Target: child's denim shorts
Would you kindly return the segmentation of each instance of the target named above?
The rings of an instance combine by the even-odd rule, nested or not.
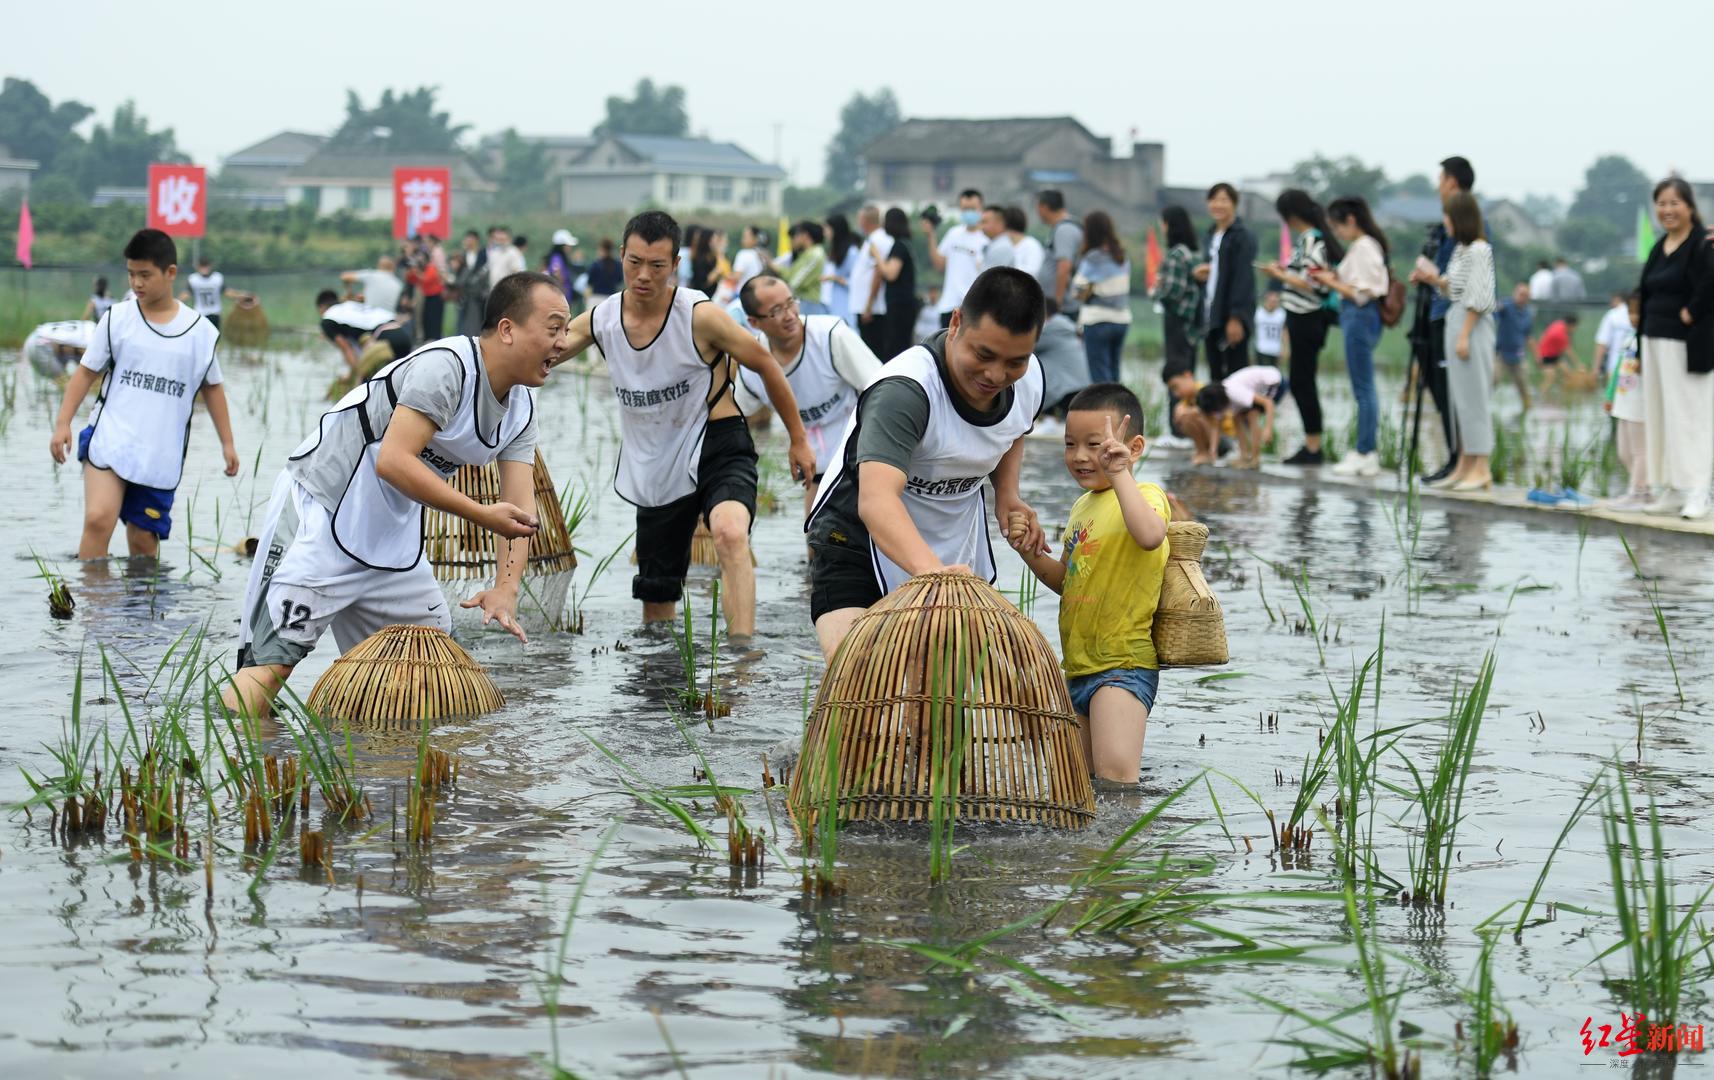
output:
[[[1117,686],[1129,692],[1152,713],[1158,691],[1159,671],[1155,669],[1135,668],[1119,668],[1072,678],[1067,681],[1074,709],[1079,715],[1087,717],[1096,691],[1105,686]]]

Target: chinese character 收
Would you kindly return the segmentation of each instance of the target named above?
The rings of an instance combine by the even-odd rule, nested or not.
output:
[[[169,225],[194,224],[198,221],[195,206],[196,196],[200,185],[184,175],[172,175],[162,178],[157,189],[157,209],[161,218]]]

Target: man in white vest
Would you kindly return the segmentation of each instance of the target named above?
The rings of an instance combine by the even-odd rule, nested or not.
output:
[[[814,479],[815,462],[789,381],[768,349],[702,293],[676,284],[681,236],[677,222],[662,211],[644,211],[627,222],[619,249],[625,289],[573,320],[564,358],[596,344],[607,362],[618,402],[622,444],[614,482],[617,493],[637,507],[635,598],[643,602],[644,622],[672,621],[690,563],[692,541],[699,519],[708,523],[721,567],[721,597],[729,638],[738,643],[754,636],[755,578],[748,539],[756,507],[757,459],[750,433],[735,398],[734,364],[754,372],[789,433],[791,476],[807,484]]]
[[[200,392],[221,443],[226,475],[235,476],[239,467],[216,351],[218,329],[173,297],[177,245],[161,230],[143,229],[123,249],[133,298],[116,303],[102,316],[68,382],[49,448],[55,463],[66,463],[72,448],[71,424],[88,391],[105,375],[91,419],[77,440],[76,459],[84,463],[84,523],[78,558],[105,558],[117,522],[124,521],[130,556],[157,556],[160,541],[170,534],[170,513],[182,472],[195,398]]]
[[[805,488],[806,514],[861,393],[881,371],[881,362],[844,319],[828,314],[800,315],[798,304],[785,280],[765,273],[753,278],[740,289],[738,298],[750,327],[762,336],[774,358],[785,373],[798,404],[798,413],[817,459],[814,481]],[[765,402],[759,378],[749,371],[739,372],[738,403],[748,413]]]
[[[825,657],[830,660],[859,615],[912,576],[937,571],[972,573],[992,583],[996,576],[984,486],[991,478],[995,495],[992,509],[1004,533],[1013,515],[1020,515],[1025,529],[1016,546],[1039,551],[1044,537],[1035,513],[1020,497],[1018,486],[1025,440],[1043,401],[1043,371],[1033,352],[1044,320],[1043,293],[1035,277],[1015,268],[997,267],[978,275],[951,316],[950,327],[887,362],[862,395],[806,525],[811,551],[811,615]]]
[[[552,278],[540,273],[516,273],[501,280],[489,294],[481,336],[441,338],[386,366],[335,404],[293,453],[273,490],[244,604],[238,671],[224,695],[227,707],[263,715],[292,671],[330,628],[342,653],[388,624],[403,623],[450,629],[450,612],[422,547],[424,506],[457,515],[506,539],[494,586],[463,603],[526,641],[516,617],[519,585],[534,529],[532,465],[537,434],[532,388],[542,386],[565,349],[570,315],[564,296]],[[448,480],[461,467],[499,460],[501,502],[484,506],[456,490]]]

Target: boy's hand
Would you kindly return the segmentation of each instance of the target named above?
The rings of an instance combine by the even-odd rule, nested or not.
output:
[[[1046,543],[1044,531],[1034,510],[1016,496],[997,495],[995,511],[998,522],[1011,547],[1021,553],[1050,554],[1051,550]]]
[[[1131,417],[1127,414],[1123,419],[1116,434],[1111,421],[1110,412],[1106,416],[1106,430],[1104,442],[1098,451],[1098,459],[1104,472],[1111,477],[1129,473],[1131,465],[1130,449],[1123,440]]]
[[[535,516],[510,503],[499,502],[484,508],[482,523],[493,532],[508,539],[523,538],[533,536],[538,525]]]
[[[788,456],[792,478],[802,483],[806,488],[813,483],[816,475],[816,455],[806,440],[795,440],[789,445]]]
[[[226,476],[233,477],[239,473],[240,463],[234,444],[228,443],[222,446]]]
[[[71,451],[72,436],[68,426],[56,426],[50,441],[50,453],[54,461],[58,464],[65,464]]]

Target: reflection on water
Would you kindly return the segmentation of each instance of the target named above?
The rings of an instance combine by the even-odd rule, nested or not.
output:
[[[1395,527],[1394,498],[1187,467],[1165,455],[1145,466],[1212,527],[1207,570],[1225,605],[1235,678],[1200,683],[1201,670],[1165,674],[1139,792],[1101,792],[1099,820],[1082,834],[1046,835],[1005,827],[959,829],[953,880],[930,889],[925,837],[910,830],[864,830],[841,838],[838,896],[807,898],[780,798],[745,797],[746,814],[774,843],[760,871],[737,871],[624,789],[693,783],[698,766],[669,714],[684,673],[671,633],[639,629],[623,556],[588,591],[586,634],[464,635],[509,698],[499,714],[438,728],[432,740],[462,761],[427,851],[404,844],[393,818],[417,758],[414,731],[354,730],[353,749],[377,819],[364,828],[334,828],[333,884],[284,858],[261,874],[225,850],[206,912],[200,866],[132,865],[120,842],[56,844],[41,810],[0,824],[0,1065],[8,1075],[92,1075],[191,1066],[193,1071],[482,1076],[540,1072],[557,1025],[562,1061],[581,1075],[659,1076],[682,1064],[694,1076],[1134,1076],[1145,1061],[1164,1074],[1242,1075],[1286,1061],[1279,1020],[1253,993],[1328,1016],[1360,995],[1338,906],[1285,896],[1220,900],[1198,918],[1256,943],[1323,948],[1332,965],[1190,966],[1236,944],[1192,925],[1167,923],[1119,936],[1071,935],[1069,918],[1040,917],[1142,811],[1209,769],[1150,830],[1170,853],[1213,860],[1203,888],[1236,894],[1330,887],[1325,839],[1287,867],[1270,857],[1265,807],[1283,813],[1351,672],[1387,633],[1380,705],[1364,704],[1363,725],[1436,720],[1497,634],[1501,668],[1470,780],[1449,909],[1434,916],[1382,906],[1380,937],[1419,968],[1401,1015],[1449,1044],[1485,918],[1526,895],[1584,785],[1613,753],[1634,760],[1637,706],[1648,732],[1641,774],[1653,780],[1682,893],[1714,872],[1706,821],[1714,768],[1696,719],[1706,707],[1714,554],[1681,538],[1628,537],[1659,591],[1689,703],[1681,710],[1649,601],[1614,536],[1425,503],[1414,549]],[[159,564],[70,562],[81,511],[76,475],[40,461],[55,399],[25,394],[0,446],[18,484],[3,677],[14,707],[0,742],[0,798],[26,796],[19,768],[48,773],[81,655],[85,722],[121,734],[125,720],[99,654],[140,719],[160,704],[162,657],[206,627],[209,648],[230,652],[248,563],[229,549],[252,528],[278,465],[318,410],[325,361],[283,352],[230,372],[244,459],[262,467],[228,481],[204,422],[194,424],[179,529]],[[1496,951],[1496,981],[1524,1031],[1523,1073],[1561,1077],[1582,1056],[1576,1032],[1584,1017],[1618,1012],[1590,960],[1616,937],[1611,921],[1567,911],[1611,907],[1598,826],[1592,817],[1572,832],[1537,903],[1560,904],[1558,918]],[[724,658],[720,677],[734,714],[694,733],[721,784],[756,789],[764,750],[799,731],[806,680],[820,669],[808,624],[802,533],[787,513],[756,524],[761,604],[754,652]],[[542,391],[544,453],[558,483],[587,485],[594,503],[575,588],[635,524],[606,482],[614,451],[605,387],[567,376]],[[1050,441],[1026,458],[1025,493],[1047,521],[1062,521],[1076,494]],[[51,553],[79,600],[71,623],[49,620],[28,549]],[[1403,876],[1405,803],[1386,794],[1375,824],[1378,859]],[[567,912],[586,872],[554,1009],[543,995]],[[711,578],[700,570],[689,588],[704,657]],[[1326,663],[1296,623],[1306,603],[1325,634]],[[1400,744],[1418,762],[1438,744],[1433,723]],[[1032,612],[1057,642],[1055,596],[1043,590]],[[333,656],[324,648],[293,679],[303,695]],[[1427,1054],[1431,1073],[1463,1074],[1448,1049]],[[1002,550],[1001,587],[1015,589],[1022,565]],[[597,866],[590,856],[612,820],[621,823]],[[623,776],[592,737],[636,771]],[[959,948],[1015,923],[981,950]]]

